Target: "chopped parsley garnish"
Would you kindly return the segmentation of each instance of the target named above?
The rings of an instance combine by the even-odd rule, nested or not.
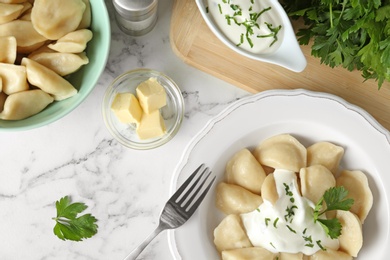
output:
[[[294,217],[295,215],[294,209],[295,210],[299,208],[297,206],[293,204],[291,207],[287,207],[286,210],[286,215],[284,215],[285,221],[291,223],[292,223],[293,219],[293,215]],[[285,183],[283,183],[283,184],[285,188],[285,194],[290,197],[290,202],[293,203],[295,202],[292,191],[290,190],[290,186]]]
[[[293,193],[290,191],[290,187],[285,183],[283,183],[284,187],[285,187],[285,191],[286,195],[291,197],[292,195],[293,197]]]
[[[276,218],[273,223],[273,225],[276,229],[277,227],[277,223],[279,220],[279,218]]]
[[[272,46],[278,39],[277,35],[280,30],[281,30],[282,26],[280,25],[276,27],[272,27],[274,26],[270,23],[265,22],[265,23],[270,31],[271,31],[271,33],[266,35],[259,35],[256,37],[261,38],[272,37],[274,38],[273,42],[271,42],[270,46]]]
[[[243,14],[243,10],[241,6],[237,4],[231,4],[229,0],[221,0],[222,4],[228,5],[233,12],[231,15],[225,14],[225,18],[228,25],[236,24],[238,26],[243,26],[245,29],[245,33],[240,34],[239,39],[239,43],[235,45],[240,46],[246,41],[252,49],[254,46],[252,37],[263,38],[273,38],[273,40],[268,47],[270,47],[278,40],[277,36],[282,27],[282,25],[274,26],[270,23],[264,22],[264,24],[259,24],[259,20],[260,16],[266,12],[271,10],[273,7],[268,7],[263,9],[259,12],[254,12],[253,10],[254,0],[250,0],[251,5],[249,7],[247,11],[249,12],[249,18],[240,19]],[[259,35],[255,35],[254,28],[260,28],[260,26],[266,26],[270,32],[269,34]],[[218,4],[219,11],[222,16],[223,14],[222,8],[221,4]]]
[[[288,225],[285,226],[292,232],[295,233],[297,232]]]
[[[321,250],[326,251],[326,248],[323,247],[321,243],[321,240],[317,240],[316,243]]]
[[[295,205],[290,206],[292,207],[287,207],[286,210],[285,220],[286,222],[290,222],[290,224],[293,220],[293,217],[295,214],[294,210],[299,208]]]
[[[314,246],[312,239],[312,237],[310,236],[302,236],[304,240],[304,241],[308,242],[305,244],[305,246],[313,248]],[[306,232],[306,229],[305,230]]]

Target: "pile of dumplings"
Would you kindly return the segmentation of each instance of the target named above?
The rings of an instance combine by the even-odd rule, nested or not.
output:
[[[373,204],[373,198],[366,175],[361,170],[347,170],[339,169],[339,164],[344,154],[344,148],[329,142],[318,142],[306,148],[294,136],[287,134],[280,134],[269,138],[260,143],[253,151],[246,149],[237,152],[226,164],[225,180],[217,185],[216,196],[216,207],[227,215],[214,230],[214,243],[223,260],[253,259],[270,260],[278,259],[303,260],[330,259],[347,260],[357,256],[363,244],[362,226]],[[339,250],[326,249],[326,251],[320,250],[310,256],[299,253],[293,254],[284,252],[274,253],[260,247],[254,247],[248,237],[240,215],[255,210],[266,200],[270,201],[274,206],[278,199],[278,195],[273,174],[274,169],[283,169],[295,172],[298,177],[301,195],[315,203],[319,201],[327,189],[337,186],[343,186],[348,192],[348,198],[354,199],[354,203],[350,211],[343,211],[329,212],[328,218],[338,218],[342,226],[342,233],[339,237]]]
[[[66,99],[77,94],[77,89],[68,81],[64,77],[76,71],[82,66],[89,63],[85,50],[88,42],[92,39],[94,33],[89,29],[91,22],[91,9],[89,0],[0,0],[0,120],[21,120],[36,114],[40,112],[52,102]]]

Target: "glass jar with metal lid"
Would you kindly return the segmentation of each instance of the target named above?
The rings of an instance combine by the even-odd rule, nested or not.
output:
[[[117,23],[121,30],[127,34],[135,36],[143,35],[151,31],[154,27],[156,23],[157,19],[157,12],[158,0],[112,0],[115,10],[115,15]]]

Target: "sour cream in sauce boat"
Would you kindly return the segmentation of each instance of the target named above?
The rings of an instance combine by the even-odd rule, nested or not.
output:
[[[268,63],[275,64],[296,72],[300,72],[305,68],[307,63],[305,58],[296,39],[295,34],[287,14],[277,0],[196,0],[199,9],[206,23],[213,33],[227,46],[234,51],[246,57]]]

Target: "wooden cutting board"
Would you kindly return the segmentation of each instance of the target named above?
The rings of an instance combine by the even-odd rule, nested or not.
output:
[[[386,128],[390,130],[390,85],[387,81],[379,91],[375,81],[363,81],[359,71],[350,72],[342,68],[331,68],[325,65],[321,65],[319,59],[310,56],[310,46],[301,46],[308,63],[306,69],[300,73],[296,73],[275,65],[252,60],[237,54],[221,43],[208,28],[199,11],[194,0],[174,0],[171,22],[170,39],[173,51],[185,62],[199,69],[248,91],[254,93],[270,89],[292,89],[301,88],[334,94],[366,110]]]

